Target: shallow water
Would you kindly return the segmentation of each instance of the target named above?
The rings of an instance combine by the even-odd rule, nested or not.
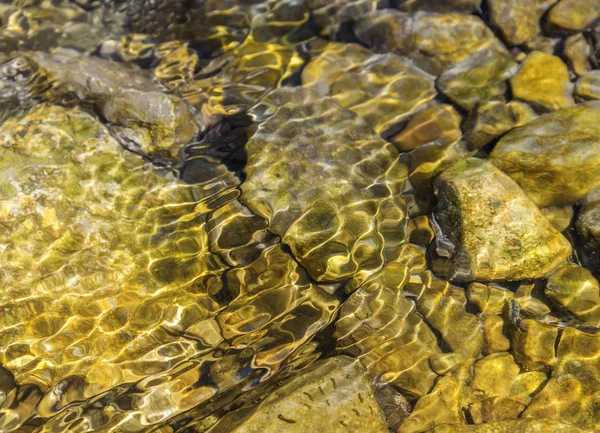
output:
[[[600,427],[600,311],[599,266],[600,104],[586,101],[600,98],[598,66],[600,3],[575,1],[479,1],[269,0],[265,1],[15,0],[1,2],[0,131],[0,432],[286,432],[328,430],[346,432],[594,431]]]

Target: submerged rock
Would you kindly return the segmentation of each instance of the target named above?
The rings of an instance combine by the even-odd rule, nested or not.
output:
[[[551,275],[546,286],[545,293],[560,306],[572,313],[579,319],[585,322],[591,322],[597,325],[600,321],[600,287],[598,281],[593,276],[590,271],[580,266],[573,264],[569,264]]]
[[[179,97],[165,93],[163,89],[153,81],[149,73],[114,62],[95,57],[86,57],[68,54],[51,54],[35,52],[30,55],[46,72],[53,85],[52,93],[58,98],[74,94],[83,103],[92,105],[97,113],[111,124],[111,129],[125,147],[139,153],[164,155],[168,157],[174,157],[182,146],[193,140],[201,129],[191,108]]]
[[[360,362],[344,356],[340,356],[318,362],[302,373],[279,387],[264,400],[254,407],[243,407],[227,415],[214,427],[207,431],[211,433],[276,433],[280,432],[303,433],[310,431],[316,427],[332,433],[345,433],[349,431],[360,431],[366,433],[389,433],[384,416],[374,397],[375,389]]]
[[[565,56],[569,61],[574,73],[579,76],[584,75],[593,69],[589,58],[591,54],[591,47],[583,35],[580,33],[569,37],[565,40],[564,53]]]
[[[394,52],[414,59],[417,65],[428,72],[437,75],[456,62],[484,49],[505,50],[502,44],[477,16],[453,13],[444,14],[419,12],[415,14],[408,14],[389,9],[376,11],[362,18],[357,27],[357,37],[367,46],[379,52]]]
[[[536,395],[522,415],[523,418],[560,420],[562,422],[571,423],[583,429],[588,428],[596,432],[600,425],[600,421],[597,397],[600,390],[600,334],[590,334],[570,327],[563,330],[557,348],[557,362],[550,379]]]
[[[489,160],[516,181],[530,198],[540,207],[570,204],[580,200],[600,184],[600,102],[588,102],[575,107],[561,110],[540,117],[519,128],[509,132],[498,142],[490,156]]]
[[[517,64],[510,53],[494,50],[482,50],[461,61],[456,63],[441,74],[437,81],[438,88],[454,102],[467,110],[471,110],[478,103],[497,97],[502,97],[507,89],[506,80],[515,74],[517,69]]]
[[[600,197],[596,198],[592,192],[586,199],[586,202],[584,206],[580,211],[577,218],[576,225],[577,231],[585,242],[585,247],[599,255],[600,255]]]
[[[439,426],[432,430],[431,433],[592,433],[592,430],[579,428],[571,424],[543,419],[536,420],[530,419],[514,419],[516,420],[499,421],[488,423],[481,425],[453,426]]]
[[[261,125],[245,146],[248,162],[244,170],[247,177],[242,186],[241,200],[255,213],[268,221],[270,231],[281,237],[283,242],[289,245],[295,258],[319,281],[338,281],[371,272],[381,268],[384,248],[395,247],[404,240],[406,223],[404,205],[399,195],[403,188],[407,175],[406,167],[398,161],[398,154],[394,146],[385,142],[359,117],[351,111],[344,109],[331,98],[314,99],[308,91],[305,99],[293,104],[283,104]],[[292,96],[299,92],[288,92]]]
[[[516,101],[512,101],[507,103],[500,101],[488,101],[477,106],[469,113],[462,126],[465,133],[464,139],[472,150],[480,149],[508,131],[514,128],[525,124],[537,116],[534,110],[526,104]]]
[[[571,247],[567,240],[548,222],[541,212],[523,193],[517,184],[487,161],[472,158],[468,158],[447,169],[436,181],[437,195],[439,202],[434,214],[439,227],[437,251],[441,248],[449,250],[450,265],[447,273],[449,278],[464,281],[515,280],[533,278],[543,278],[563,264],[571,253]]]
[[[304,86],[315,88],[321,96],[329,95],[342,106],[355,112],[379,133],[383,133],[417,111],[436,96],[433,77],[416,67],[409,60],[393,54],[373,55],[367,50],[337,43],[331,43],[326,46],[322,52],[308,63],[302,73],[302,82]]]
[[[389,139],[401,152],[408,152],[425,145],[432,143],[439,143],[444,145],[448,145],[455,142],[460,139],[461,135],[460,124],[461,120],[461,116],[451,105],[443,104],[433,103],[414,114],[407,122],[403,130]]]
[[[513,96],[518,99],[528,102],[545,110],[556,110],[574,105],[573,95],[573,85],[570,81],[569,71],[567,67],[559,57],[539,51],[534,51],[528,55],[517,75],[510,80]]]
[[[0,231],[2,250],[0,305],[5,312],[0,319],[1,335],[0,363],[10,369],[21,384],[37,384],[46,391],[37,411],[49,417],[76,400],[81,401],[124,383],[135,382],[158,370],[164,370],[219,343],[221,338],[206,328],[201,335],[206,339],[183,337],[186,331],[211,316],[220,307],[210,294],[218,291],[223,267],[210,252],[203,216],[196,208],[203,194],[200,187],[183,184],[166,171],[158,171],[139,157],[123,149],[98,120],[79,109],[42,105],[22,116],[7,120],[0,129],[0,215],[4,229]],[[77,383],[72,391],[69,383]]]

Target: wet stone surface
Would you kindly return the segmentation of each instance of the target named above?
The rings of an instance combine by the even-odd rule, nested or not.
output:
[[[3,0],[0,4],[0,427],[1,433],[228,433],[329,431],[343,433],[589,433],[600,430],[600,104],[600,2],[583,0]]]

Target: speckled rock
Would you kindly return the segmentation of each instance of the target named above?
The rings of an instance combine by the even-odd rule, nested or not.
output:
[[[492,23],[500,32],[509,45],[521,45],[533,39],[541,32],[540,23],[540,19],[547,8],[552,5],[553,0],[489,0],[488,5],[490,12],[490,18]]]
[[[514,128],[523,125],[538,116],[535,112],[529,105],[516,101],[512,101],[508,103],[500,101],[489,101],[478,105],[471,111],[463,123],[462,127],[465,134],[464,139],[468,144],[470,149],[479,149],[485,146],[499,136]]]
[[[523,100],[543,109],[548,110],[555,110],[561,108],[569,107],[574,104],[573,95],[573,85],[570,81],[568,68],[560,58],[540,51],[534,51],[527,56],[517,75],[510,80],[512,91],[515,98]]]
[[[247,177],[242,186],[241,200],[252,212],[268,221],[270,231],[282,237],[282,241],[289,245],[295,258],[307,268],[312,277],[320,281],[337,281],[352,277],[357,273],[368,273],[382,266],[382,253],[386,245],[395,247],[404,239],[406,223],[404,206],[399,194],[407,175],[407,169],[397,160],[398,153],[394,146],[384,141],[356,114],[343,108],[331,98],[317,98],[314,102],[308,92],[305,100],[280,106],[272,116],[261,125],[245,146],[248,162],[244,169]]]
[[[283,431],[291,433],[305,433],[312,430],[315,426],[333,433],[345,433],[349,431],[359,431],[367,433],[389,433],[384,416],[374,397],[375,389],[360,362],[344,356],[340,356],[315,363],[311,368],[282,385],[256,406],[244,407],[225,416],[219,424],[207,433],[227,432],[234,433],[278,433]]]
[[[580,77],[577,81],[575,87],[575,94],[580,97],[584,99],[592,100],[596,100],[600,99],[600,70],[593,70]]]
[[[508,133],[498,142],[489,158],[491,162],[501,169],[520,185],[523,190],[539,207],[570,204],[584,197],[600,184],[600,102],[593,101],[542,116]]]
[[[438,204],[434,214],[439,228],[437,243],[438,254],[449,254],[450,265],[447,273],[449,278],[462,281],[518,280],[528,278],[542,278],[563,264],[571,252],[571,245],[546,219],[541,212],[523,193],[517,184],[487,161],[472,158],[468,158],[459,162],[443,173],[436,181]]]
[[[482,50],[458,62],[444,71],[437,81],[437,85],[440,91],[447,95],[452,101],[469,111],[478,103],[497,97],[503,96],[507,89],[506,80],[515,74],[517,70],[517,64],[510,53],[504,51],[490,50]]]
[[[598,281],[593,276],[589,270],[580,266],[573,264],[569,264],[551,275],[546,286],[545,293],[560,306],[566,309],[572,313],[579,319],[585,322],[591,322],[596,325],[600,320],[600,289]]]
[[[547,22],[549,26],[570,31],[582,31],[594,23],[600,16],[600,3],[596,1],[582,0],[560,0],[550,11],[547,18]]]
[[[82,101],[92,105],[97,113],[111,123],[111,129],[124,146],[136,152],[147,154],[156,153],[174,157],[181,147],[194,139],[200,129],[193,110],[179,97],[165,93],[161,87],[153,81],[151,75],[125,65],[94,57],[84,57],[68,54],[51,54],[36,52],[30,55],[46,72],[50,80],[54,83],[53,91],[58,98],[65,94],[74,94]]]

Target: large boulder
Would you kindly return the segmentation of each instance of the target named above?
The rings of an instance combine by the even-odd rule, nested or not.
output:
[[[466,158],[442,173],[436,181],[437,195],[439,202],[434,215],[438,226],[437,254],[449,256],[449,266],[446,272],[448,278],[461,281],[515,280],[544,277],[563,264],[571,253],[571,245],[550,223],[532,201],[528,199],[516,183],[487,161],[474,158]]]
[[[600,102],[593,101],[542,116],[506,134],[497,144],[490,156],[490,161],[516,181],[524,191],[538,206],[561,205],[573,203],[581,199],[594,189],[600,185]]]

